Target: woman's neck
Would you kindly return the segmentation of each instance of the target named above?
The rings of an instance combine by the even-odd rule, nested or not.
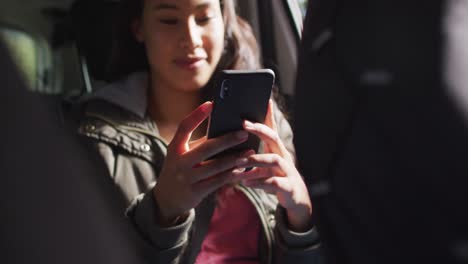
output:
[[[155,121],[158,126],[161,136],[168,142],[170,142],[180,122],[200,104],[201,97],[200,92],[185,92],[174,88],[164,84],[153,81],[150,81],[151,88],[150,86],[148,97],[148,111],[153,120]]]

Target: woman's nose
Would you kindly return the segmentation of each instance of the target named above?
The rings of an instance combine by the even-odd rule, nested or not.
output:
[[[185,25],[183,29],[182,36],[181,35],[180,45],[183,49],[191,51],[192,50],[198,47],[202,46],[202,31],[200,27],[199,27],[194,19],[189,19]]]

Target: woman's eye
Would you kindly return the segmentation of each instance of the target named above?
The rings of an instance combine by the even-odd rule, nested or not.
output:
[[[202,24],[208,23],[213,17],[211,16],[206,16],[196,19],[197,23]]]
[[[160,21],[159,19],[160,23],[169,25],[173,25],[177,24],[178,20],[176,19],[160,19]]]

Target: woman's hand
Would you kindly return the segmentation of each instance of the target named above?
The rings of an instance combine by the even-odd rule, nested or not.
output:
[[[174,224],[181,217],[186,216],[191,209],[198,205],[201,200],[214,191],[233,180],[234,170],[240,159],[246,156],[253,154],[253,151],[244,153],[239,155],[231,155],[216,159],[205,161],[214,155],[222,151],[245,141],[248,137],[247,131],[241,131],[224,135],[220,137],[211,139],[202,138],[194,143],[189,143],[192,133],[210,114],[212,110],[212,103],[208,102],[203,104],[196,109],[181,122],[175,135],[168,147],[167,155],[159,177],[153,192],[158,208],[158,216],[159,224],[168,226]]]
[[[312,211],[312,204],[305,184],[301,176],[295,166],[293,158],[284,145],[279,136],[273,114],[273,104],[271,100],[270,101],[267,114],[265,124],[257,123],[252,123],[248,121],[244,121],[244,126],[245,130],[258,136],[264,143],[264,154],[257,154],[244,158],[244,168],[255,167],[254,169],[243,173],[239,176],[245,186],[262,189],[269,193],[276,194],[281,206],[286,209],[290,227],[294,231],[300,232],[307,231],[310,227]]]

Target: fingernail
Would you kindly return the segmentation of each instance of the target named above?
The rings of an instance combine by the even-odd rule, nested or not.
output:
[[[244,123],[246,128],[253,129],[254,128],[254,124],[249,121],[245,120]]]
[[[247,151],[242,155],[245,156],[250,156],[255,154],[255,151],[253,150],[249,150]]]
[[[241,158],[236,160],[236,164],[237,166],[241,166],[247,164],[248,160],[248,158]]]
[[[248,137],[248,133],[245,131],[240,131],[236,132],[236,137],[239,139],[246,139]]]
[[[212,109],[212,103],[210,102],[206,102],[202,104],[201,109],[204,113],[210,113]]]

